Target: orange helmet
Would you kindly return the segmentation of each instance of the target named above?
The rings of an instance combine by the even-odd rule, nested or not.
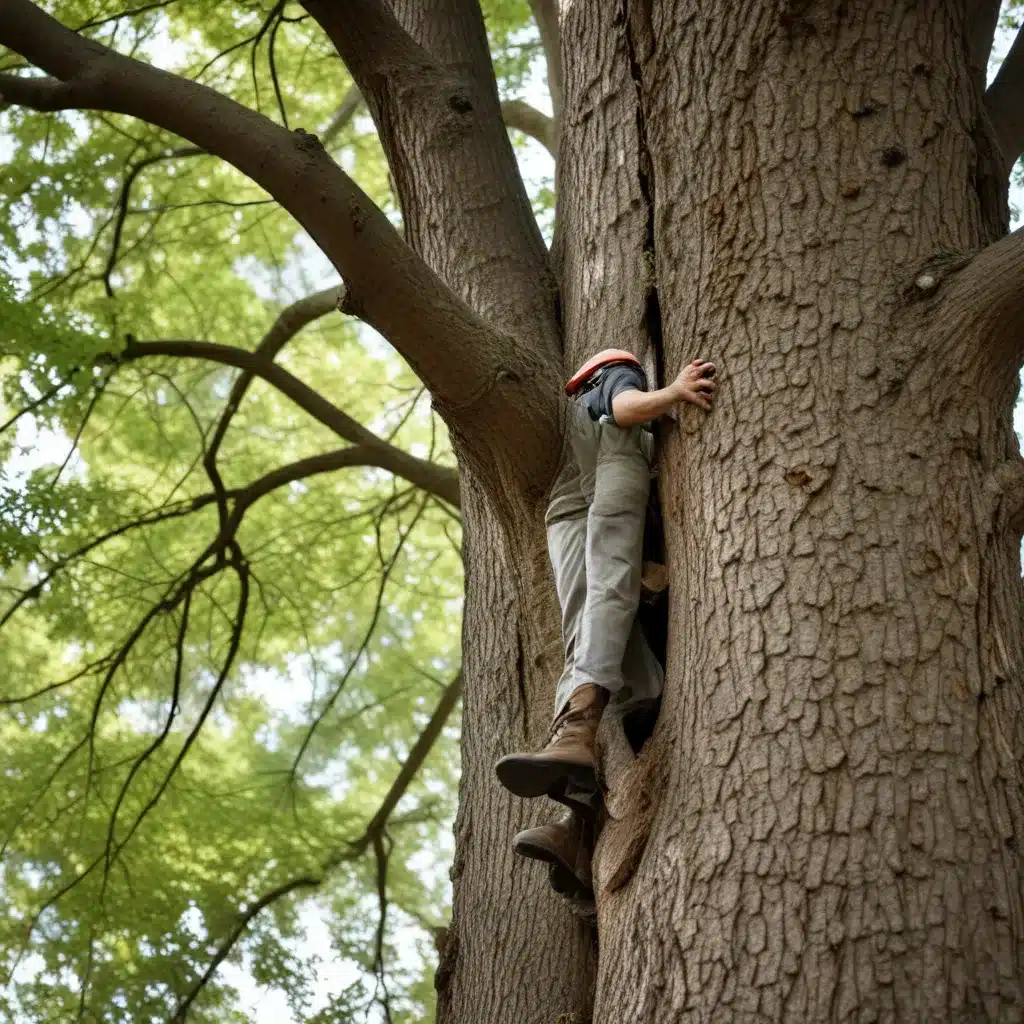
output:
[[[623,364],[633,365],[642,368],[640,361],[634,354],[626,350],[614,349],[607,349],[598,353],[582,365],[566,384],[564,390],[567,395],[572,396],[599,370],[610,365]]]

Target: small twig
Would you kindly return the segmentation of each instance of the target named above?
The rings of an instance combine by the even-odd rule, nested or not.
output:
[[[374,816],[368,824],[362,836],[349,846],[349,856],[357,856],[363,853],[384,831],[392,813],[431,751],[461,696],[463,681],[463,674],[461,669],[446,689],[431,718],[411,750],[395,780]]]
[[[8,419],[0,428],[0,435],[12,426],[23,416],[34,412],[38,408],[57,396],[59,392],[69,385],[68,381],[63,381],[46,391]],[[73,368],[72,373],[77,371]]]
[[[78,448],[79,443],[94,410],[103,394],[107,382],[105,378],[97,384],[85,412],[77,429],[68,453],[48,486],[51,491],[57,484],[61,476]]]
[[[253,84],[256,110],[262,113],[262,109],[259,96],[259,85],[257,73],[257,56],[260,43],[270,27],[279,17],[285,5],[285,0],[279,0],[272,9],[256,34],[252,39],[251,62],[251,73]]]
[[[387,1024],[392,1024],[390,997],[387,984],[384,955],[388,903],[387,894],[387,876],[390,853],[393,845],[389,837],[385,834],[375,836],[373,842],[376,864],[376,882],[379,910],[378,926],[376,931],[374,964],[378,987],[383,994],[382,998],[375,997],[382,1007]]]
[[[287,113],[285,106],[276,65],[275,52],[276,36],[283,23],[283,18],[280,13],[285,5],[281,3],[278,9],[278,16],[271,30],[268,42],[268,62],[277,103],[282,122],[285,127],[289,128]]]
[[[139,174],[146,168],[164,160],[201,155],[205,155],[205,150],[192,146],[171,150],[142,159],[132,166],[122,185],[118,200],[117,214],[114,226],[114,234],[107,263],[102,274],[102,279],[107,296],[112,298],[114,294],[111,277],[118,261],[118,253],[125,220],[128,214],[128,205],[131,189]]]
[[[145,763],[167,739],[180,706],[181,685],[184,669],[184,649],[188,628],[193,593],[191,589],[186,595],[182,608],[180,621],[175,644],[175,666],[172,690],[171,704],[161,731],[134,761],[121,787],[110,815],[104,854],[105,860],[100,899],[102,905],[106,889],[116,840],[115,830],[119,811],[135,776]]]
[[[124,11],[116,15],[90,20],[75,27],[74,31],[81,33],[88,29],[101,27],[111,22],[119,21],[146,13],[150,11],[165,8],[179,1],[177,0],[157,0],[151,3]]]
[[[357,86],[352,85],[344,95],[338,108],[327,127],[320,135],[321,141],[325,148],[329,148],[333,144],[337,137],[352,120],[363,103],[363,98]]]
[[[297,778],[299,766],[315,733],[336,703],[368,647],[375,632],[383,607],[384,595],[391,575],[407,539],[418,523],[425,509],[428,497],[426,495],[410,524],[404,531],[400,530],[398,541],[390,557],[382,567],[382,572],[372,615],[359,647],[352,657],[338,684],[312,722],[303,739],[292,765],[292,779]]]
[[[168,1024],[185,1024],[190,1007],[214,974],[253,919],[264,909],[284,896],[300,888],[317,888],[321,883],[322,879],[311,876],[304,876],[289,881],[267,893],[247,909],[240,917],[232,930],[219,946],[213,958],[204,973],[179,1002]]]

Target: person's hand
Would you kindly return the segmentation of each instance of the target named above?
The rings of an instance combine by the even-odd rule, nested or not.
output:
[[[697,358],[680,371],[672,386],[679,402],[686,402],[697,406],[707,411],[711,409],[713,395],[717,385],[712,378],[716,369],[714,364]]]

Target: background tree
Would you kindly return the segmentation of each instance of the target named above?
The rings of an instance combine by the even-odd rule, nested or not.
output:
[[[1007,234],[1007,177],[1024,147],[1024,43],[1015,44],[990,88],[985,73],[1000,7],[987,1],[715,4],[533,2],[536,34],[516,36],[528,9],[458,0],[194,6],[183,0],[140,7],[0,2],[0,42],[12,51],[0,84],[16,142],[8,194],[13,405],[62,424],[86,452],[82,465],[38,472],[9,493],[5,664],[18,783],[8,799],[5,886],[21,909],[4,941],[45,951],[47,976],[19,996],[40,1016],[52,988],[67,1015],[216,1017],[228,1000],[215,969],[239,942],[285,949],[297,891],[377,895],[377,933],[361,937],[370,981],[324,1013],[343,1020],[369,999],[391,1020],[425,1005],[414,982],[393,1002],[386,964],[388,884],[415,844],[436,842],[429,776],[394,806],[460,685],[451,627],[454,508],[465,528],[464,716],[454,912],[437,977],[444,1021],[764,1019],[1018,1019],[1022,1009],[1020,521],[1024,487],[1012,425],[1024,294],[1024,238]],[[508,837],[548,812],[510,799],[492,780],[497,755],[543,738],[560,650],[541,516],[563,436],[559,381],[586,353],[611,344],[633,348],[661,378],[698,352],[722,365],[722,397],[707,424],[686,415],[663,432],[660,484],[672,581],[666,701],[655,736],[636,763],[610,755],[611,817],[598,852],[597,922],[576,919],[509,853]],[[558,215],[550,255],[517,168],[502,116],[558,154]],[[261,275],[276,300],[308,238],[343,279],[259,326]],[[381,332],[416,374],[448,428],[459,476],[431,436],[413,377],[335,316],[315,343],[295,332],[335,308]],[[255,668],[268,666],[312,686],[301,722],[271,714]],[[418,746],[410,664],[452,677]],[[533,45],[546,54],[552,117],[513,101]],[[329,153],[365,102],[391,176],[374,169],[366,139]],[[274,950],[260,949],[262,969],[280,983],[309,977]],[[150,933],[125,919],[140,883],[155,909]],[[370,774],[385,749],[406,762],[395,788]],[[440,908],[406,870],[406,905]],[[227,882],[236,881],[241,913],[217,919]],[[255,780],[273,780],[222,807],[211,799]],[[299,825],[279,828],[282,794]]]

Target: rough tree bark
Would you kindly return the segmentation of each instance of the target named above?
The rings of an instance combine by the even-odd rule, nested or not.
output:
[[[698,353],[723,366],[721,403],[707,424],[690,415],[665,432],[662,490],[672,573],[672,620],[665,708],[654,740],[625,778],[611,776],[613,819],[598,854],[598,980],[593,1020],[1018,1020],[1024,1012],[1024,908],[1021,885],[1021,590],[1019,566],[1019,457],[1011,426],[1024,298],[1024,240],[1010,239],[977,255],[1005,233],[1005,168],[1020,148],[1000,151],[992,124],[1014,124],[1013,110],[987,117],[971,50],[980,31],[967,4],[761,3],[694,9],[657,2],[561,6],[565,106],[560,146],[558,255],[567,362],[614,340],[671,369]],[[442,1021],[590,1019],[590,1006],[537,994],[552,965],[544,948],[525,964],[518,949],[493,969],[463,945],[444,974],[477,994],[442,1014]],[[460,833],[460,857],[488,856],[503,870],[459,878],[457,935],[488,929],[507,858],[497,800],[485,837]],[[465,805],[483,802],[476,788],[494,785],[474,735],[493,726],[492,712],[467,708]],[[504,884],[506,914],[514,912],[523,873],[543,886],[543,873],[525,865]],[[491,982],[522,966],[522,986],[497,1009]]]
[[[466,544],[464,760],[455,864],[455,913],[438,975],[441,1024],[567,1024],[676,1021],[1019,1020],[1024,1016],[1022,613],[1019,544],[1024,514],[1024,473],[1011,423],[1024,331],[1024,237],[1006,236],[1006,169],[1021,152],[1021,45],[987,97],[982,73],[999,6],[991,0],[750,0],[742,4],[682,4],[669,0],[536,0],[560,130],[556,245],[550,260],[533,222],[503,126],[477,0],[307,0],[304,5],[333,40],[376,122],[402,202],[408,249],[321,148],[212,92],[77,40],[26,0],[0,3],[0,39],[53,77],[0,77],[2,99],[43,109],[92,108],[141,116],[228,160],[266,187],[309,231],[344,277],[348,308],[379,328],[425,378],[458,452]],[[661,492],[672,581],[666,701],[654,737],[634,764],[608,760],[611,815],[597,853],[596,928],[552,898],[537,866],[514,862],[508,839],[552,810],[508,798],[492,775],[496,757],[544,738],[561,651],[541,525],[545,494],[561,450],[560,377],[587,353],[609,344],[633,348],[662,379],[695,354],[717,361],[723,387],[711,418],[688,413],[663,429]]]
[[[654,243],[665,365],[674,366],[697,350],[722,364],[724,388],[713,418],[667,438],[662,488],[673,582],[668,682],[659,733],[644,755],[655,811],[646,850],[629,885],[598,900],[601,950],[595,1020],[1019,1020],[1023,1012],[1024,924],[1021,881],[1021,592],[1018,543],[1001,507],[1002,481],[1020,473],[1011,417],[1020,360],[1012,338],[1024,305],[1020,240],[974,256],[1003,233],[1003,164],[987,133],[966,43],[964,10],[946,3],[746,4],[682,13],[676,4],[630,5],[628,24],[641,92],[655,216]]]

